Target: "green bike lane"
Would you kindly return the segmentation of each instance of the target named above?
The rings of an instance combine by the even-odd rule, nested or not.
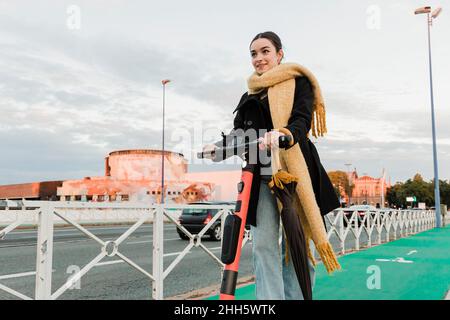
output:
[[[450,226],[438,229],[433,229],[373,247],[339,257],[342,269],[331,276],[327,274],[323,264],[319,264],[316,268],[316,283],[313,293],[314,300],[443,300],[450,287]],[[236,300],[255,300],[254,283],[236,289]],[[218,295],[207,298],[209,300],[218,300]]]

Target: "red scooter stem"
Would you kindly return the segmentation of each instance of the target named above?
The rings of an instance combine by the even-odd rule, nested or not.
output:
[[[245,168],[242,171],[241,181],[238,186],[238,191],[239,191],[234,215],[238,216],[241,220],[241,222],[234,261],[226,265],[224,270],[220,294],[220,300],[235,300],[235,292],[242,246],[249,204],[251,187],[252,187],[253,173],[252,171]]]
[[[242,170],[241,180],[238,185],[238,195],[234,214],[228,216],[225,222],[221,261],[225,264],[220,293],[220,300],[234,300],[241,252],[247,217],[249,207],[250,197],[255,167],[256,168],[254,164],[249,164],[245,161],[245,166]],[[227,146],[213,151],[210,154],[201,152],[196,155],[201,159],[208,155],[209,156],[219,157],[219,161],[225,159],[228,153],[235,155],[242,153],[243,157],[247,153],[247,149],[253,146],[257,146],[261,141],[259,139],[247,143],[236,145]],[[282,135],[279,139],[279,147],[286,148],[291,141],[291,137]]]

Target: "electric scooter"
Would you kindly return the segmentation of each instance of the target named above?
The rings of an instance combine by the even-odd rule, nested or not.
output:
[[[261,140],[255,140],[250,142],[223,147],[216,148],[214,151],[207,153],[202,152],[197,154],[198,158],[204,158],[214,156],[218,154],[225,158],[224,154],[238,155],[242,153],[243,158],[241,179],[237,186],[238,194],[234,213],[227,217],[224,224],[221,260],[225,265],[220,292],[220,300],[234,300],[241,252],[245,229],[246,221],[250,200],[250,194],[255,170],[259,169],[256,164],[249,164],[248,157],[250,148],[257,148]],[[289,146],[291,137],[282,135],[279,139],[279,147],[282,148]]]

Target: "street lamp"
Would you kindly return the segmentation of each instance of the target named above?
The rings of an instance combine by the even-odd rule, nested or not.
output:
[[[428,7],[422,7],[415,10],[415,14],[427,14],[428,38],[429,67],[430,83],[431,108],[432,122],[432,130],[433,152],[434,167],[435,199],[435,203],[436,225],[437,228],[441,227],[440,199],[439,183],[438,172],[438,165],[437,156],[435,124],[434,105],[433,91],[432,72],[431,49],[430,28],[432,25],[433,19],[436,19],[443,9],[439,7],[432,12],[431,11],[431,7],[427,6]]]
[[[381,202],[380,207],[383,208],[385,207],[385,198],[384,194],[385,194],[384,190],[385,182],[385,168],[383,168],[383,173],[381,183]]]
[[[351,176],[350,170],[350,166],[352,165],[351,163],[347,163],[343,165],[347,166],[347,170],[349,186],[348,195],[348,206],[350,206],[351,202],[351,191],[352,193],[351,184],[351,180],[350,176]]]
[[[366,206],[368,203],[368,199],[367,184],[367,173],[363,173],[364,179],[364,185],[365,201],[366,203],[365,202]]]
[[[161,203],[164,204],[164,158],[165,148],[164,143],[165,123],[165,88],[166,84],[170,82],[172,80],[164,79],[166,80],[162,80],[163,90],[163,122],[162,141],[162,156],[161,181]]]

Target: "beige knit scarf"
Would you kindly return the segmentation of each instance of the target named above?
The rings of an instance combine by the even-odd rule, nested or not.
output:
[[[277,67],[271,69],[260,76],[255,72],[248,80],[249,94],[253,94],[258,93],[266,88],[271,87],[281,82],[295,78],[299,76],[306,76],[310,81],[314,93],[313,114],[311,125],[311,132],[314,137],[322,136],[327,133],[325,108],[320,87],[314,75],[304,67],[298,64],[292,63],[279,64]]]
[[[312,132],[314,136],[322,136],[326,133],[325,112],[324,104],[319,85],[312,73],[302,66],[294,63],[284,63],[273,68],[261,75],[254,73],[248,80],[249,94],[257,93],[268,87],[268,93],[271,116],[275,130],[291,135],[290,131],[286,129],[293,107],[295,87],[295,78],[299,76],[306,76],[311,83],[314,94]],[[310,239],[312,239],[319,254],[329,274],[341,268],[331,245],[328,240],[319,207],[316,200],[308,170],[304,157],[298,144],[286,150],[280,148],[280,161],[283,169],[298,178],[298,182],[296,190],[297,195],[294,200],[306,238],[308,246],[308,254],[313,264],[316,263],[309,247]]]

